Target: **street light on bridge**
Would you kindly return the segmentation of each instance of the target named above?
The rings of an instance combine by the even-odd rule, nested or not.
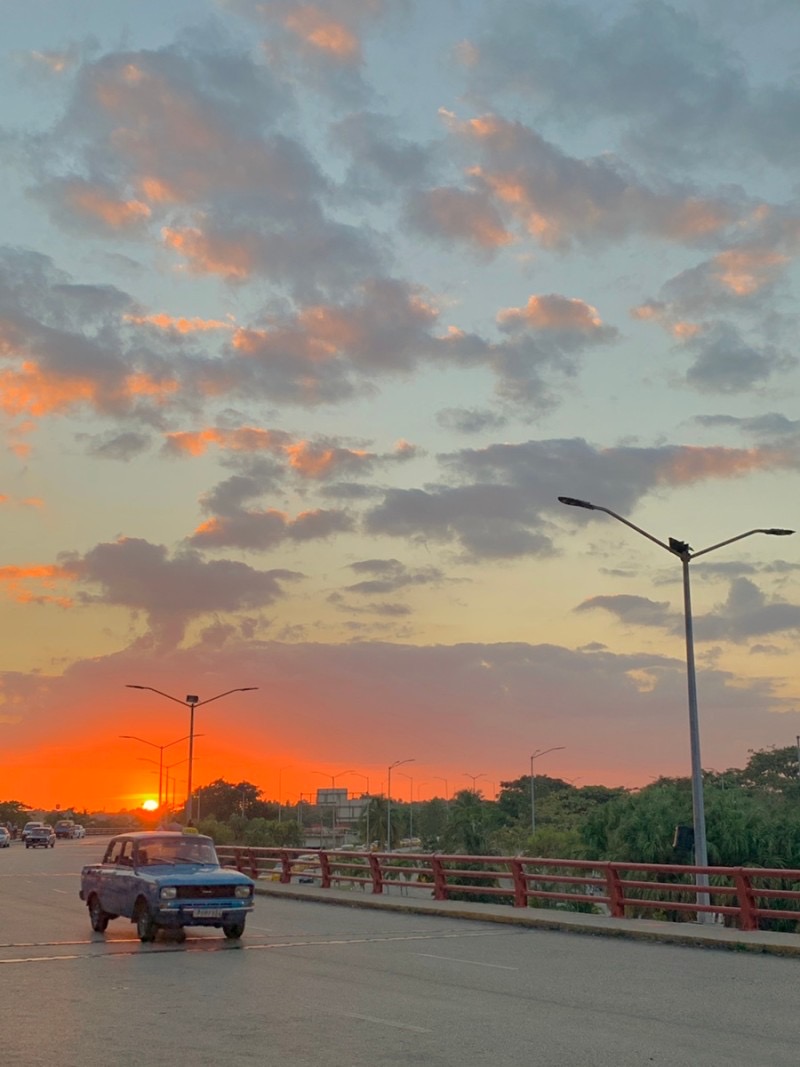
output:
[[[150,686],[135,684],[125,684],[129,688],[151,691],[180,704],[190,708],[189,750],[188,758],[186,815],[186,819],[189,823],[192,818],[192,780],[194,729],[194,716],[195,708],[209,703],[236,692],[254,691],[259,687],[241,687],[229,690],[201,701],[196,695],[187,695],[184,700]]]
[[[690,544],[670,537],[666,543],[610,509],[576,498],[559,496],[558,500],[565,505],[606,513],[681,560],[683,583],[686,655],[688,694],[694,841],[694,861],[696,866],[708,867],[708,859],[701,759],[696,677],[689,569],[690,562],[700,556],[756,534],[787,536],[793,534],[793,530],[778,528],[758,528],[752,529],[698,551],[692,551]],[[698,903],[708,905],[710,901],[709,893],[698,894]],[[699,874],[698,885],[707,887],[709,883],[708,874]],[[698,921],[705,922],[707,913],[699,912]]]

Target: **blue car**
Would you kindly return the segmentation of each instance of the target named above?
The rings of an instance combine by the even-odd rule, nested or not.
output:
[[[143,831],[118,835],[109,842],[101,863],[82,868],[79,897],[87,904],[92,930],[103,932],[112,918],[123,917],[134,923],[141,942],[152,942],[160,929],[176,931],[183,938],[188,926],[209,926],[222,929],[226,938],[237,939],[243,935],[247,915],[253,910],[255,884],[251,878],[233,869],[221,867],[211,838],[195,833],[160,831]]]

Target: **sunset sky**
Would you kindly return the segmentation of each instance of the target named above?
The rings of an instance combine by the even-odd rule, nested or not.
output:
[[[184,792],[189,711],[132,683],[202,700],[253,685],[197,710],[194,782],[247,779],[285,802],[329,785],[382,792],[394,761],[393,796],[419,799],[476,785],[489,797],[502,781],[527,774],[534,751],[560,747],[537,762],[537,771],[584,783],[635,786],[690,770],[680,561],[607,515],[561,506],[559,494],[594,500],[654,534],[703,548],[757,527],[800,528],[800,382],[797,286],[800,243],[800,7],[795,0],[211,0],[32,0],[4,6],[0,99],[2,154],[0,282],[0,503],[4,551],[0,566],[0,797],[38,806],[131,807],[157,791],[157,745]],[[750,749],[793,744],[800,731],[800,535],[746,538],[691,565],[704,767],[744,766]]]

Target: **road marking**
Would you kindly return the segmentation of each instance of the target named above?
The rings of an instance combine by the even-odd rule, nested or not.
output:
[[[514,971],[519,971],[518,967],[503,965],[492,964],[480,961],[475,961],[448,957],[426,953],[418,953],[419,956],[429,958],[471,965],[475,966]]]
[[[472,932],[445,934],[441,933],[334,939],[330,938],[312,938],[294,941],[285,941],[251,944],[208,937],[191,938],[184,942],[142,945],[139,941],[128,938],[61,942],[8,944],[0,948],[19,948],[95,946],[99,949],[106,945],[131,946],[106,952],[101,951],[47,956],[35,956],[0,959],[0,965],[4,964],[100,958],[113,958],[122,955],[147,955],[168,952],[205,951],[209,952],[239,950],[253,951],[305,947],[334,946],[449,939],[470,937],[491,936],[495,931],[476,931]]]
[[[394,1020],[390,1020],[361,1014],[346,1012],[336,1014],[346,1018],[350,1018],[408,1031],[427,1034],[432,1032],[431,1029],[398,1022]]]

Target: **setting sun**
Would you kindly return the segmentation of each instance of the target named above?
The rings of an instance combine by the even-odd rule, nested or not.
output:
[[[147,811],[155,811],[158,807],[158,801],[154,799],[148,799],[143,802],[142,808]]]

